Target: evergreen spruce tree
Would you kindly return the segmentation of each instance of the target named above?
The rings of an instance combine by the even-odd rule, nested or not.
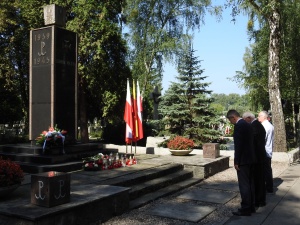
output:
[[[210,96],[212,91],[206,90],[210,83],[204,82],[202,81],[207,77],[202,75],[203,71],[200,64],[201,62],[198,58],[194,56],[195,51],[191,46],[188,51],[182,55],[178,65],[178,75],[175,79],[179,82],[172,82],[169,88],[165,93],[159,106],[159,110],[165,125],[169,127],[169,131],[171,134],[187,136],[195,141],[199,145],[206,142],[210,142],[219,138],[220,137],[220,133],[217,128],[220,122],[210,106],[213,99]]]

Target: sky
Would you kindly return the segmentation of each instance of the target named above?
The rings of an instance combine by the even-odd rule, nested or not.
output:
[[[232,20],[230,13],[230,9],[226,9],[222,15],[223,19],[219,23],[214,16],[206,15],[205,19],[205,23],[200,29],[200,31],[195,31],[193,46],[195,51],[195,54],[201,62],[201,68],[205,70],[202,75],[207,77],[203,82],[211,82],[207,89],[219,94],[223,93],[225,94],[236,93],[241,95],[245,94],[245,90],[239,87],[237,83],[228,79],[236,75],[236,71],[243,71],[244,62],[243,61],[243,57],[246,48],[250,45],[247,34],[247,16],[242,15],[237,17],[235,23]],[[163,92],[168,89],[171,81],[176,81],[174,77],[178,75],[175,66],[168,63],[164,68],[163,81]]]

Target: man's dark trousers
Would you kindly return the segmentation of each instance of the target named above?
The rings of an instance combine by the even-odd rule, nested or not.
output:
[[[253,165],[251,164],[247,164],[245,165],[240,165],[238,170],[237,173],[238,180],[240,193],[242,201],[241,202],[241,207],[240,211],[243,212],[250,212],[250,214],[253,208],[254,202],[254,190],[253,171]]]

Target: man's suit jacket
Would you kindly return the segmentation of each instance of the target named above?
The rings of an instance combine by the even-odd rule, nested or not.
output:
[[[251,123],[254,133],[254,148],[256,155],[258,164],[259,163],[264,163],[266,155],[265,146],[265,140],[266,132],[263,126],[259,121],[255,120]]]
[[[241,119],[235,124],[234,129],[234,144],[235,148],[234,159],[234,164],[237,165],[241,165],[252,164],[257,162],[253,145],[253,140],[254,136],[253,133],[253,129],[249,123],[242,119]]]

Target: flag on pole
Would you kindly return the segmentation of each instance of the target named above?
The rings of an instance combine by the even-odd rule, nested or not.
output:
[[[142,110],[143,112],[142,103],[142,98],[140,94],[140,90],[138,80],[137,83],[137,111],[138,119],[137,117],[138,123],[138,138],[141,139],[143,138],[143,133],[142,116]]]
[[[133,80],[133,127],[134,125],[133,130],[133,141],[135,141],[135,142],[139,140],[140,139],[139,136],[138,118],[137,104],[136,93],[135,84],[135,80]]]
[[[130,91],[129,80],[127,80],[127,90],[126,101],[125,106],[124,119],[126,123],[125,143],[129,144],[132,142],[133,136],[133,122],[132,113],[133,111],[131,98]]]

